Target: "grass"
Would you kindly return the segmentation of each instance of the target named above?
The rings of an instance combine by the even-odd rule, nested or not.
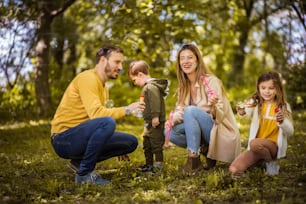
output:
[[[107,186],[79,185],[74,184],[74,175],[67,167],[68,161],[60,158],[55,154],[50,144],[50,139],[49,135],[50,127],[49,121],[30,121],[26,123],[4,124],[0,128],[0,203],[123,203],[193,203],[197,204],[206,203],[306,203],[306,144],[305,140],[306,132],[305,122],[306,118],[306,111],[296,111],[294,115],[295,123],[295,135],[288,140],[289,146],[287,152],[287,157],[280,161],[281,168],[279,176],[266,176],[261,168],[254,168],[247,172],[244,177],[233,179],[228,174],[228,164],[218,163],[218,169],[203,172],[197,175],[187,176],[178,174],[178,168],[186,162],[186,150],[173,146],[165,149],[165,162],[162,174],[150,175],[138,173],[135,168],[144,163],[144,157],[141,142],[142,125],[136,125],[138,121],[134,122],[122,121],[118,124],[118,130],[132,133],[138,136],[140,144],[136,151],[130,154],[131,162],[118,161],[115,157],[97,165],[97,170],[104,178],[112,180],[112,184]],[[242,146],[246,148],[249,121],[238,119],[241,132]]]

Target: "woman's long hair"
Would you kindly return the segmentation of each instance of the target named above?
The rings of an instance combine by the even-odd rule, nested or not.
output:
[[[177,55],[176,72],[179,84],[178,87],[177,91],[178,99],[178,105],[183,105],[184,102],[187,96],[190,91],[190,81],[187,76],[183,71],[180,65],[180,55],[182,51],[186,50],[190,50],[195,55],[197,60],[196,75],[196,81],[200,83],[200,77],[203,76],[209,76],[213,74],[210,71],[205,65],[201,55],[200,51],[196,45],[192,44],[184,44],[179,51]]]

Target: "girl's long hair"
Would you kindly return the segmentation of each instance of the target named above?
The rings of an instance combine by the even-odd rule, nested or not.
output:
[[[256,86],[257,92],[251,96],[252,100],[250,100],[255,102],[251,105],[256,106],[258,103],[258,113],[260,117],[261,113],[262,106],[264,102],[264,99],[261,97],[259,87],[260,83],[267,81],[272,80],[274,85],[276,89],[276,95],[274,99],[278,108],[280,108],[283,112],[285,116],[290,117],[291,117],[291,115],[287,109],[286,102],[286,98],[284,89],[281,80],[280,75],[278,72],[272,71],[268,71],[270,72],[266,72],[259,76]]]
[[[210,71],[205,65],[201,55],[200,51],[196,45],[192,44],[184,44],[179,51],[177,55],[176,72],[178,80],[179,83],[178,88],[176,93],[178,97],[178,105],[183,105],[184,102],[187,96],[190,91],[190,81],[187,76],[183,71],[180,65],[180,53],[185,50],[190,50],[195,55],[197,60],[196,75],[196,81],[199,82],[201,76],[209,76],[213,74]]]

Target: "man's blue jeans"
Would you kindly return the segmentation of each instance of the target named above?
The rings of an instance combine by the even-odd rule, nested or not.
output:
[[[189,106],[184,109],[184,122],[173,127],[172,127],[170,135],[170,141],[178,146],[186,148],[192,152],[199,153],[201,144],[209,145],[210,139],[210,133],[214,123],[210,114],[209,114],[196,106]]]
[[[113,157],[122,155],[127,154],[133,152],[137,148],[138,142],[136,137],[127,133],[115,132],[116,124],[115,120],[110,117],[103,117],[90,120],[85,122],[75,127],[69,129],[61,133],[57,134],[53,138],[52,144],[56,153],[61,157],[67,159],[80,160],[80,166],[77,174],[81,176],[89,173],[93,171],[95,167],[96,163]]]

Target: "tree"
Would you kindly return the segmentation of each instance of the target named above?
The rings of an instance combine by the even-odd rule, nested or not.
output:
[[[274,35],[275,31],[270,34],[269,28],[272,24],[272,18],[278,15],[289,13],[293,11],[296,13],[295,18],[301,21],[305,30],[305,23],[301,20],[303,11],[303,4],[298,1],[281,1],[259,0],[239,0],[234,2],[237,7],[236,18],[235,31],[237,34],[238,42],[234,49],[232,69],[229,75],[230,80],[229,80],[227,85],[231,87],[235,85],[239,86],[245,83],[244,78],[244,66],[246,55],[246,50],[248,45],[250,45],[248,39],[252,31],[258,32],[257,28],[261,26],[263,28],[259,28],[259,32],[264,33],[265,47],[261,47],[262,50],[273,55],[276,51],[270,48],[274,45],[271,40],[273,40],[278,43],[280,42],[280,46],[287,44],[286,40],[282,43],[282,35]],[[289,25],[279,25],[280,28],[276,28],[281,30],[283,26],[285,30],[290,30],[290,22]],[[275,58],[275,69],[279,71],[277,67],[279,64],[279,58]],[[280,64],[284,65],[289,59],[288,57]],[[292,37],[288,34],[284,39],[288,39]],[[279,46],[276,46],[276,50],[280,48]],[[283,53],[284,54],[287,50],[284,50]],[[278,57],[283,58],[279,55]]]
[[[0,70],[1,70],[3,79],[2,80],[3,86],[9,91],[16,85],[21,74],[22,74],[23,68],[29,66],[29,59],[31,47],[31,40],[33,36],[33,30],[30,29],[30,23],[26,22],[20,22],[12,20],[10,21],[7,19],[1,22],[0,33],[4,38],[5,41],[0,44],[1,55],[0,53]],[[24,34],[27,33],[27,35]]]
[[[50,39],[52,31],[51,28],[52,23],[55,17],[61,14],[76,1],[72,0],[62,1],[58,2],[53,0],[43,0],[38,2],[38,14],[36,22],[37,24],[37,40],[35,48],[36,63],[35,64],[35,90],[37,102],[38,112],[39,115],[46,115],[50,111],[52,107],[52,103],[49,82],[49,67],[50,59],[49,55],[50,49]]]
[[[97,49],[104,43],[111,43],[119,45],[124,49],[127,63],[133,59],[142,59],[148,61],[152,68],[152,74],[157,77],[164,75],[175,83],[175,60],[176,52],[183,43],[196,43],[199,47],[209,68],[225,82],[226,88],[234,90],[246,84],[254,84],[250,78],[255,69],[255,76],[264,69],[274,69],[281,72],[286,69],[288,64],[297,62],[293,59],[298,56],[301,61],[305,60],[305,43],[302,38],[303,32],[297,29],[305,29],[305,24],[303,20],[305,8],[301,1],[259,0],[195,1],[169,0],[99,0],[95,1],[49,0],[38,1],[28,0],[7,0],[0,8],[1,15],[11,23],[15,20],[20,25],[26,25],[23,29],[36,31],[31,35],[23,36],[28,45],[32,49],[26,59],[34,63],[35,73],[31,73],[35,82],[35,89],[38,111],[40,115],[47,115],[53,111],[52,103],[57,103],[62,95],[64,88],[76,74],[85,69],[93,68],[95,64],[94,57]],[[114,82],[121,89],[125,88],[132,89],[125,74],[124,75]],[[137,94],[136,90],[130,92],[126,95],[118,97],[122,103],[132,100],[133,94]],[[10,73],[15,72],[16,76],[23,71],[12,67]],[[5,76],[5,69],[0,68],[0,76]],[[14,83],[12,76],[10,76],[10,84]],[[26,83],[27,78],[24,76],[22,83]],[[10,29],[7,24],[2,23],[5,28]],[[280,23],[274,23],[276,18]],[[12,59],[18,59],[14,55]],[[299,37],[293,36],[298,33]],[[4,22],[2,17],[0,23]],[[175,89],[175,84],[171,89]]]

